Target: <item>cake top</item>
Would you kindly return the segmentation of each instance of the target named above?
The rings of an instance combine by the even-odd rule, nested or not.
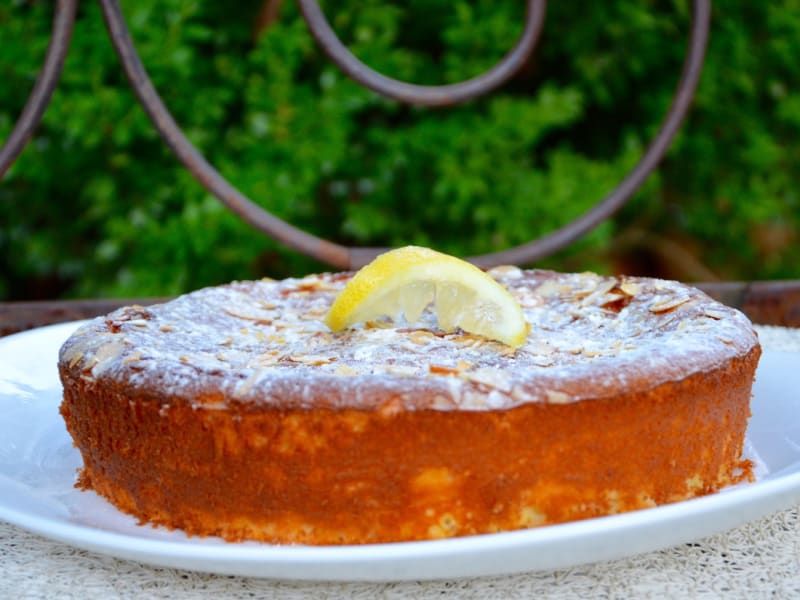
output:
[[[488,272],[518,300],[531,327],[526,341],[518,350],[468,333],[444,333],[436,328],[434,317],[416,327],[376,320],[335,334],[322,322],[332,302],[352,275],[347,273],[313,275],[298,279],[252,281],[202,289],[160,305],[126,307],[81,326],[60,349],[60,368],[95,380],[108,378],[141,396],[165,403],[185,401],[207,408],[222,408],[230,403],[281,408],[318,407],[393,410],[425,409],[448,410],[499,410],[530,402],[563,403],[615,395],[623,391],[641,391],[724,365],[731,358],[745,356],[759,341],[746,316],[709,298],[700,291],[674,281],[629,277],[605,277],[590,273],[568,274],[501,266]]]

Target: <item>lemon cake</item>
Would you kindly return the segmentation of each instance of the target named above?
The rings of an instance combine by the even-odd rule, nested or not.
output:
[[[454,327],[443,327],[431,310],[421,312],[418,323],[368,317],[362,322],[325,324],[333,303],[354,275],[347,273],[312,275],[304,278],[242,282],[203,289],[156,306],[130,306],[84,324],[62,346],[58,364],[64,392],[61,414],[84,460],[77,486],[95,491],[143,523],[181,529],[188,534],[275,543],[348,544],[420,540],[513,530],[641,509],[703,495],[751,477],[751,465],[741,457],[752,385],[760,350],[756,334],[745,316],[680,283],[644,278],[570,274],[502,267],[488,273],[520,306],[525,322],[525,337],[511,344]]]

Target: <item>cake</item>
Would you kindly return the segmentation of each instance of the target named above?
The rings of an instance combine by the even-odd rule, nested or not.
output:
[[[505,531],[609,515],[698,497],[752,477],[750,464],[742,455],[753,379],[761,348],[747,317],[684,284],[656,279],[575,274],[501,267],[488,272],[520,302],[531,331],[519,349],[460,331],[444,333],[431,321],[413,327],[379,319],[334,334],[322,323],[328,308],[353,274],[341,273],[235,283],[202,289],[159,305],[126,307],[82,325],[61,347],[58,366],[64,390],[61,412],[84,462],[76,485],[96,492],[142,522],[228,540],[325,545],[421,540]]]

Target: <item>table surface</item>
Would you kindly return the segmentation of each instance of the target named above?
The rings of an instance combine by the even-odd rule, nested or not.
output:
[[[475,598],[698,597],[784,598],[800,597],[800,509],[799,505],[721,534],[671,548],[620,560],[551,571],[534,572],[508,576],[425,582],[382,583],[308,583],[225,576],[154,567],[88,552],[29,533],[15,526],[0,522],[0,598],[100,598],[133,597],[163,598],[204,597],[246,598],[263,597],[300,598],[420,598],[448,596]],[[800,353],[800,329],[772,326],[759,326],[759,334],[764,349]]]

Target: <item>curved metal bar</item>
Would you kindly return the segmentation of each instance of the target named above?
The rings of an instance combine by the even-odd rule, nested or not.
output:
[[[23,149],[40,121],[58,83],[68,49],[75,20],[77,0],[58,0],[55,10],[51,39],[41,71],[12,132],[0,150],[0,181],[4,176],[11,165]]]
[[[257,205],[231,185],[200,153],[191,143],[177,124],[156,91],[137,53],[121,12],[118,0],[100,0],[110,37],[133,89],[162,137],[199,182],[234,212],[256,228],[266,233],[279,242],[302,253],[338,268],[350,268],[350,249],[319,238],[288,224]]]
[[[471,257],[470,261],[482,267],[489,267],[504,264],[529,264],[565,247],[570,243],[590,231],[617,211],[629,200],[661,160],[685,117],[697,86],[704,59],[709,29],[710,15],[710,0],[693,0],[692,26],[687,54],[675,96],[664,120],[656,136],[638,163],[622,182],[599,203],[581,216],[567,225],[539,239],[500,252]]]
[[[515,46],[492,68],[479,76],[453,84],[434,86],[417,85],[390,78],[372,69],[355,57],[339,39],[326,19],[316,0],[298,0],[299,7],[314,37],[329,57],[346,74],[360,84],[382,95],[405,103],[433,107],[450,106],[485,94],[508,80],[525,62],[533,50],[541,31],[546,5],[546,0],[528,0],[524,29]]]
[[[100,0],[112,41],[134,90],[162,137],[201,184],[247,222],[287,246],[337,268],[350,269],[365,265],[385,248],[350,248],[313,236],[284,222],[254,203],[228,183],[205,159],[186,137],[160,99],[137,54],[120,9],[118,0]],[[710,0],[693,0],[693,16],[688,50],[679,84],[674,99],[656,136],[638,163],[622,182],[598,204],[571,223],[537,240],[504,251],[472,257],[468,259],[483,268],[503,264],[524,264],[533,262],[564,247],[589,231],[622,207],[641,185],[662,158],[686,114],[699,79],[708,35],[710,15]]]

